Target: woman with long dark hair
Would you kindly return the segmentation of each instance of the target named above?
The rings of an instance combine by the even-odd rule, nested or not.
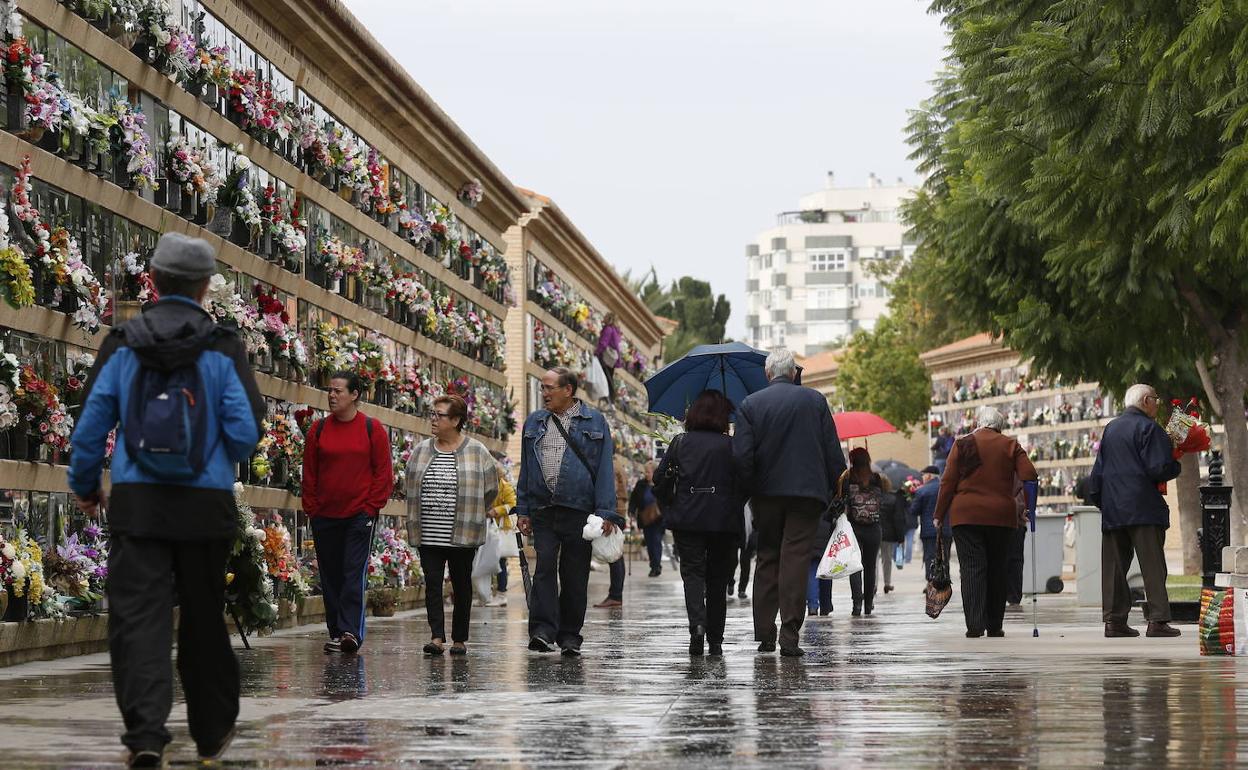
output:
[[[672,530],[678,554],[690,631],[690,655],[703,655],[704,643],[709,641],[710,655],[721,656],[726,617],[727,594],[733,575],[743,532],[743,503],[733,471],[732,441],[728,434],[729,420],[733,410],[733,404],[718,390],[704,390],[690,406],[685,417],[685,432],[674,439],[655,474],[655,482],[661,482],[669,472],[675,474],[675,498],[663,508],[666,525]]]
[[[862,553],[862,571],[851,576],[850,581],[853,606],[852,615],[858,617],[864,613],[868,616],[872,614],[876,587],[877,564],[882,536],[880,521],[884,493],[892,488],[887,478],[871,470],[871,459],[867,448],[859,447],[850,451],[849,456],[850,467],[842,474],[838,492],[846,498],[846,513]]]

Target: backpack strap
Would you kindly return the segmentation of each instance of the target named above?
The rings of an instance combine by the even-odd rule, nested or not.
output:
[[[316,439],[319,452],[319,444],[324,425],[328,418],[328,416],[317,421],[313,427],[314,437]],[[371,447],[371,440],[373,432],[374,419],[365,415],[365,422],[366,431]]]

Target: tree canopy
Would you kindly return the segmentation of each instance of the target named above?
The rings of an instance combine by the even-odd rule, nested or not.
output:
[[[950,69],[938,79],[933,96],[912,117],[909,134],[926,181],[906,213],[920,244],[907,278],[920,297],[943,299],[974,327],[995,332],[1044,371],[1100,382],[1120,391],[1129,382],[1190,383],[1198,366],[1207,370],[1207,397],[1223,409],[1232,473],[1248,480],[1248,432],[1241,407],[1248,377],[1242,330],[1248,294],[1248,263],[1242,253],[1248,222],[1248,8],[1245,4],[1172,0],[1038,0],[936,0],[931,9],[943,14],[951,35]],[[941,323],[919,315],[926,332],[940,334]],[[1238,516],[1233,524],[1239,542],[1245,523]]]
[[[859,330],[851,338],[837,369],[836,398],[845,409],[872,412],[884,418],[907,434],[915,423],[925,423],[930,404],[931,380],[919,357],[919,351],[890,316],[879,319],[873,331]]]

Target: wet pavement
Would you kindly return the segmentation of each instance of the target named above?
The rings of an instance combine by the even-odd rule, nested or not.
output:
[[[516,578],[507,608],[474,608],[469,657],[425,658],[420,649],[429,636],[422,611],[370,622],[367,642],[360,656],[324,655],[321,629],[304,628],[262,640],[250,651],[238,650],[243,669],[242,727],[225,764],[234,767],[540,766],[545,767],[801,767],[866,765],[880,767],[1229,767],[1248,762],[1248,733],[1238,719],[1248,715],[1248,664],[1229,658],[1199,658],[1194,625],[1179,639],[1104,640],[1095,609],[1077,609],[1071,596],[1041,597],[1039,639],[1032,637],[1031,609],[1007,614],[1006,639],[965,639],[957,596],[938,622],[925,618],[918,562],[894,577],[899,591],[878,598],[875,617],[850,619],[847,582],[836,583],[834,615],[810,620],[803,629],[804,660],[755,653],[748,601],[731,600],[724,659],[690,658],[679,580],[671,568],[654,580],[635,562],[621,610],[590,610],[582,659],[528,653],[522,590]],[[105,655],[0,669],[0,768],[119,767],[122,750]],[[176,766],[195,764],[179,693],[171,727],[175,737],[168,756]],[[592,575],[591,601],[605,596],[606,573]]]

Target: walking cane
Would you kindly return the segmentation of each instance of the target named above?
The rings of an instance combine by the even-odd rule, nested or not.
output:
[[[1037,614],[1038,610],[1038,595],[1036,543],[1036,507],[1038,488],[1038,481],[1025,481],[1024,484],[1031,537],[1031,561],[1033,584],[1032,602],[1033,606],[1033,638],[1039,638]]]
[[[522,574],[522,580],[526,597],[526,607],[530,607],[530,597],[532,585],[532,579],[529,566],[524,548],[523,535],[517,530],[515,534],[517,541],[519,553],[518,555]]]
[[[250,650],[251,648],[247,636],[242,627],[234,605],[232,603],[228,605],[230,614],[236,626],[236,629],[243,643],[245,649]]]

